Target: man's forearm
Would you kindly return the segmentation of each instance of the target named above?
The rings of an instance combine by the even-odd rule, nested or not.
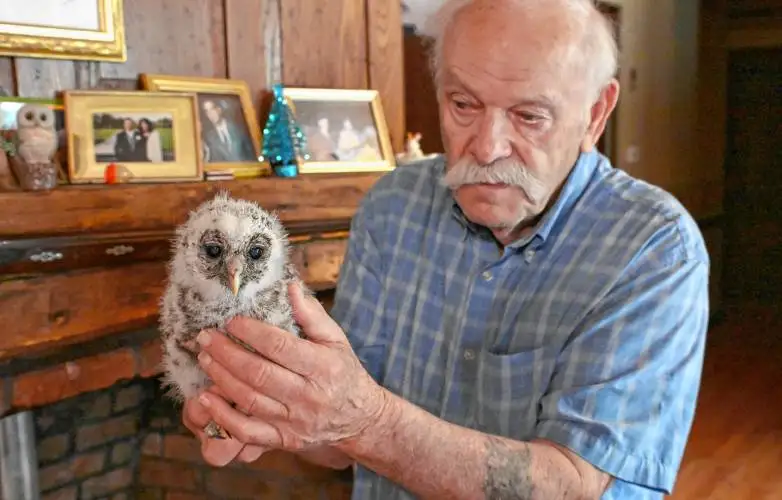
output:
[[[339,443],[337,447],[366,467],[404,487],[415,494],[424,498],[485,499],[584,499],[582,484],[578,471],[563,453],[556,448],[542,443],[526,443],[489,435],[453,425],[438,418],[388,392],[387,409],[378,422],[357,439]]]
[[[324,467],[340,470],[345,469],[353,464],[353,459],[342,451],[330,446],[323,446],[296,452],[299,457],[313,464]]]

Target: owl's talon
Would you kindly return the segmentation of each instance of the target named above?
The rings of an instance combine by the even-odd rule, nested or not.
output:
[[[231,439],[231,435],[224,429],[213,421],[211,421],[204,427],[204,431],[207,437],[214,439]]]

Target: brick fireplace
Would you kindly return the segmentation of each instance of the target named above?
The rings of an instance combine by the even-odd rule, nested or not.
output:
[[[0,385],[0,407],[9,415],[26,410],[32,415],[37,461],[38,488],[41,500],[187,500],[302,499],[325,500],[351,498],[352,471],[335,471],[310,464],[289,453],[271,451],[254,464],[233,464],[223,468],[212,467],[201,459],[199,443],[181,423],[180,408],[163,394],[159,377],[160,344],[154,328],[115,336],[115,345],[108,347],[104,340],[63,349],[50,357],[33,361],[18,358],[4,367],[4,384]],[[318,294],[325,307],[331,307],[331,289]]]
[[[161,395],[158,378],[137,378],[116,383],[106,389],[81,394],[34,410],[34,416],[39,467],[38,474],[42,500],[64,500],[87,499],[115,500],[136,499],[142,500],[251,499],[346,499],[351,496],[351,471],[338,472],[311,465],[290,454],[275,451],[265,455],[255,464],[236,464],[223,468],[214,468],[202,461],[198,442],[180,422],[178,409]]]

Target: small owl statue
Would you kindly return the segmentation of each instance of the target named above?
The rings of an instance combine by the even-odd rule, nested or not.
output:
[[[17,111],[17,154],[29,165],[49,163],[58,146],[58,140],[54,112],[48,106],[32,103],[27,103]]]
[[[293,281],[302,282],[289,259],[289,244],[285,230],[276,216],[252,202],[232,198],[224,191],[191,212],[187,221],[177,228],[173,246],[173,256],[169,263],[167,287],[161,302],[161,333],[163,340],[163,385],[170,388],[168,395],[180,402],[196,395],[211,383],[196,360],[198,347],[195,338],[202,329],[221,329],[234,316],[247,316],[267,322],[299,336],[299,328],[293,317],[287,291],[288,284]],[[208,437],[222,439],[229,436],[216,422],[210,422],[204,430]],[[246,349],[253,351],[251,347],[234,338]],[[311,293],[302,283],[305,293]]]

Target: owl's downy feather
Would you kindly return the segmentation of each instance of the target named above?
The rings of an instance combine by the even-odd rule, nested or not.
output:
[[[252,202],[234,199],[222,191],[214,198],[204,203],[191,213],[187,221],[178,227],[173,242],[173,255],[168,268],[168,281],[161,305],[161,328],[164,350],[163,359],[164,385],[170,388],[169,395],[179,401],[195,396],[211,383],[197,364],[195,338],[201,330],[209,328],[221,329],[232,318],[239,315],[260,319],[299,336],[299,330],[293,318],[287,291],[288,283],[299,278],[289,258],[289,244],[285,230],[276,216]]]

